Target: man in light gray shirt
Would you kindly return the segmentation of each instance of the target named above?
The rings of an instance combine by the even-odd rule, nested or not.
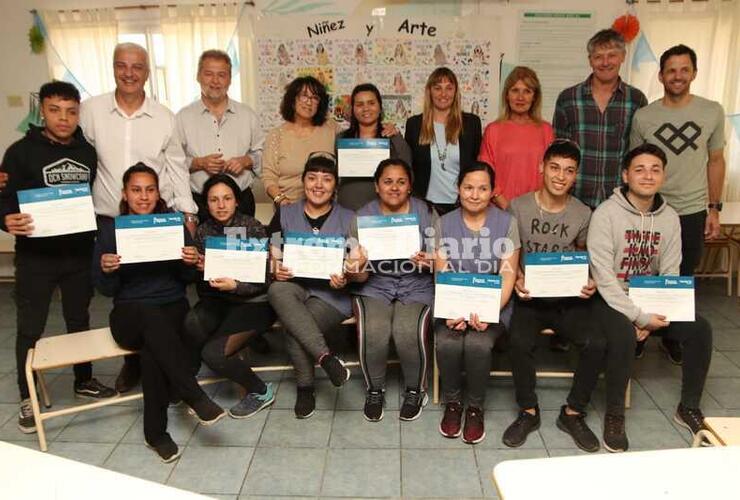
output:
[[[261,171],[261,160],[264,138],[256,114],[250,107],[229,98],[227,93],[231,82],[232,67],[230,57],[225,52],[217,50],[207,50],[200,55],[197,77],[201,90],[201,97],[178,112],[176,116],[177,129],[190,171],[190,185],[194,199],[198,205],[200,219],[208,218],[207,202],[202,193],[204,183],[213,175],[224,172],[234,178],[242,191],[239,202],[239,212],[254,216],[256,203],[250,186]]]

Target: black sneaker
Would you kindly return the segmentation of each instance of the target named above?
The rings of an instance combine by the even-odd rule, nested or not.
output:
[[[404,400],[400,410],[399,419],[406,421],[412,421],[418,418],[421,414],[423,407],[428,403],[428,395],[423,391],[417,389],[407,388],[404,396]]]
[[[635,351],[635,359],[642,359],[644,356],[645,348],[647,340],[648,339],[646,339],[642,341],[638,341],[636,344]]]
[[[147,447],[155,451],[164,463],[169,463],[175,461],[180,457],[181,453],[177,445],[167,433],[161,442],[155,445],[146,443]]]
[[[503,435],[502,440],[505,445],[513,448],[518,447],[524,444],[529,434],[534,431],[540,428],[540,417],[539,408],[535,406],[535,414],[533,415],[523,410],[520,411],[515,421],[507,427]]]
[[[699,432],[700,430],[705,429],[704,422],[704,417],[702,411],[699,409],[691,409],[679,404],[674,417],[674,421],[679,425],[687,429],[691,432],[692,436]]]
[[[563,405],[556,422],[558,428],[572,437],[576,445],[584,451],[592,453],[598,451],[600,446],[598,439],[585,422],[586,413],[584,412],[574,415],[569,415],[565,413],[566,405]]]
[[[663,338],[659,344],[660,349],[665,353],[670,362],[677,366],[681,366],[683,362],[683,350],[682,346],[679,342]]]
[[[74,394],[78,397],[93,399],[104,399],[119,396],[118,392],[114,389],[101,384],[96,378],[91,378],[90,380],[79,382],[75,382],[74,387]]]
[[[303,419],[309,418],[314,414],[315,408],[315,394],[313,386],[307,386],[305,387],[297,387],[297,394],[294,409],[296,418]]]
[[[384,392],[381,390],[372,389],[367,393],[363,411],[364,417],[367,421],[376,422],[382,420],[384,413]]]
[[[614,453],[627,451],[628,447],[628,441],[625,429],[625,417],[622,415],[614,415],[606,414],[604,421],[604,432],[603,436],[604,442],[604,447],[610,452]]]
[[[28,398],[21,401],[20,405],[20,409],[18,417],[18,429],[25,434],[35,433],[36,431],[35,423],[32,406],[30,398]]]
[[[344,365],[344,361],[335,355],[331,354],[325,354],[320,361],[320,365],[327,374],[333,385],[340,388],[350,377],[350,372]]]
[[[115,390],[120,394],[122,394],[130,391],[139,383],[141,376],[140,356],[136,354],[124,356],[124,363],[115,382]]]
[[[213,425],[221,419],[226,416],[226,411],[213,401],[209,397],[205,396],[192,404],[189,411],[190,414],[195,416],[199,421],[201,425],[208,426]]]

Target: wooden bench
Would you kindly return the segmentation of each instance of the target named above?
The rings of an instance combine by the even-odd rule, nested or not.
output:
[[[136,352],[121,348],[113,338],[109,328],[101,328],[88,331],[42,338],[28,352],[25,370],[40,449],[47,452],[47,444],[44,426],[45,421],[56,417],[83,412],[111,405],[139,399],[144,395],[140,392],[119,396],[53,411],[42,411],[39,403],[37,391],[37,382],[45,408],[50,408],[52,403],[44,377],[44,371],[65,367],[84,362],[93,362],[128,355]],[[291,364],[251,367],[256,372],[285,371],[294,369]],[[200,385],[208,385],[226,380],[219,377],[206,377],[198,380]],[[350,318],[341,324],[350,325],[355,324],[355,318]],[[360,362],[351,361],[344,363],[349,367],[358,366]],[[279,322],[272,328],[280,328]]]
[[[433,381],[433,404],[439,404],[439,372],[436,355],[436,342],[433,346],[434,351]],[[574,378],[574,372],[572,371],[536,371],[536,378]],[[512,371],[501,371],[495,370],[490,372],[490,377],[513,377]],[[631,379],[627,385],[625,397],[625,407],[630,409],[631,403]],[[555,333],[550,330],[543,330],[543,335],[551,335]]]
[[[734,417],[706,417],[704,421],[705,428],[696,434],[692,443],[692,447],[697,447],[701,445],[704,440],[715,446],[740,446],[740,418]]]

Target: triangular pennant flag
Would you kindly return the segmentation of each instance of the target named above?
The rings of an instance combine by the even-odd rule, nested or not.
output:
[[[236,44],[236,36],[234,36],[229,43],[226,51],[231,59],[232,65],[232,75],[239,73],[240,66],[240,62]]]
[[[84,87],[79,81],[71,72],[68,68],[66,70],[61,80],[72,84],[77,88],[83,98],[90,97],[90,96],[87,92]]]
[[[728,115],[728,118],[733,127],[739,141],[740,139],[740,113],[735,113],[737,114]]]
[[[638,70],[640,64],[646,62],[657,62],[657,59],[651,48],[647,39],[643,33],[641,33],[636,43],[635,49],[632,60],[632,70]]]
[[[500,77],[500,88],[503,88],[506,80],[510,73],[514,69],[515,65],[503,61],[501,62]]]

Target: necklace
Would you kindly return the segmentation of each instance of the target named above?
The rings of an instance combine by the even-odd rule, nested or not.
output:
[[[437,139],[437,132],[435,129],[435,137],[433,142],[440,165],[443,171],[447,171],[445,167],[445,162],[447,158],[448,148],[447,140],[445,144],[444,150],[440,150]]]
[[[534,199],[538,209],[540,216],[540,220],[545,220],[545,213],[543,210],[541,202],[539,198],[539,194],[536,190],[534,193]],[[561,221],[564,217],[565,207],[557,212],[551,212],[549,211],[545,212],[551,215],[556,216],[556,221]],[[567,202],[570,196],[569,194],[566,200],[566,205],[567,207]]]

